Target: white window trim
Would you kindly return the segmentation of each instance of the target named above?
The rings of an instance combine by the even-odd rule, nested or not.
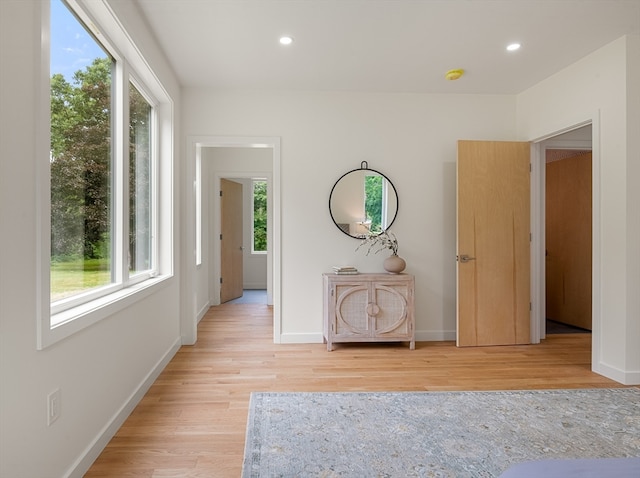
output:
[[[52,311],[50,299],[50,184],[49,156],[50,142],[50,111],[49,100],[50,2],[40,2],[41,33],[40,78],[36,94],[39,110],[37,149],[39,158],[36,169],[38,217],[36,231],[38,239],[36,300],[38,309],[37,332],[37,348],[41,350],[128,307],[167,286],[173,276],[173,134],[174,110],[172,100],[106,2],[91,2],[87,0],[66,0],[88,26],[97,29],[92,33],[108,48],[123,68],[115,74],[122,75],[124,87],[131,81],[147,99],[156,98],[151,101],[155,114],[156,130],[154,147],[157,158],[153,161],[152,180],[154,184],[153,233],[156,243],[153,270],[133,275],[125,282],[105,287],[99,297],[90,299],[85,296],[81,304],[71,299],[61,309]],[[122,139],[113,147],[120,148],[126,162],[129,157],[126,142],[128,127],[126,120],[125,124],[115,123]],[[123,278],[122,267],[127,267],[123,257],[114,257],[116,274]],[[120,229],[129,223],[121,217],[115,217],[113,226]],[[125,99],[128,92],[117,92],[118,101]],[[114,194],[123,194],[121,184]],[[122,235],[123,231],[117,230],[116,234]]]

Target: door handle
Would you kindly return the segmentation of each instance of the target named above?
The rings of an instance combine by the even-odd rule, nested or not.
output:
[[[461,262],[462,263],[466,263],[476,259],[475,257],[471,257],[468,255],[465,254],[457,256],[457,261]]]

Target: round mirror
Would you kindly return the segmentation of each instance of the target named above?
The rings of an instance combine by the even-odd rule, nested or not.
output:
[[[340,177],[331,190],[329,201],[329,209],[333,221],[342,232],[351,237],[362,239],[369,233],[377,234],[389,228],[395,220],[398,209],[398,199],[396,189],[388,178],[383,174],[366,166],[366,161],[360,169],[351,170]]]

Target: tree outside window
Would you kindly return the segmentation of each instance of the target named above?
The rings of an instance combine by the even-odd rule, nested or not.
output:
[[[51,184],[51,283],[52,301],[89,289],[111,283],[111,243],[112,177],[111,124],[111,74],[114,61],[106,55],[95,59],[86,69],[77,71],[71,83],[60,73],[54,73],[51,77],[51,149],[50,162]]]
[[[115,76],[116,62],[104,45],[98,42],[70,8],[60,0],[51,0],[50,154],[51,244],[50,285],[51,301],[59,311],[139,280],[144,280],[154,268],[154,178],[152,145],[154,108],[131,78],[128,82],[124,104],[118,104],[113,93],[115,84],[124,80]],[[130,135],[125,137],[113,126],[127,116]],[[114,145],[123,143],[129,147],[128,157]],[[72,73],[78,62],[85,66]]]
[[[263,180],[253,180],[253,252],[267,252],[267,182]]]
[[[366,220],[371,222],[370,229],[371,233],[378,233],[382,231],[382,218],[383,196],[383,177],[379,175],[367,175],[365,178],[365,208]]]

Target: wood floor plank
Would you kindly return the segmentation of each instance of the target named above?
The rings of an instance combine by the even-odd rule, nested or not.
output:
[[[238,477],[241,473],[249,398],[252,391],[450,391],[622,387],[618,383],[591,372],[591,334],[551,335],[539,345],[468,348],[457,348],[454,342],[420,342],[412,352],[405,344],[337,344],[334,351],[328,353],[324,344],[273,344],[272,310],[268,306],[257,304],[225,304],[210,309],[198,326],[198,343],[180,349],[85,476],[90,477],[145,477],[154,478],[177,477]]]

